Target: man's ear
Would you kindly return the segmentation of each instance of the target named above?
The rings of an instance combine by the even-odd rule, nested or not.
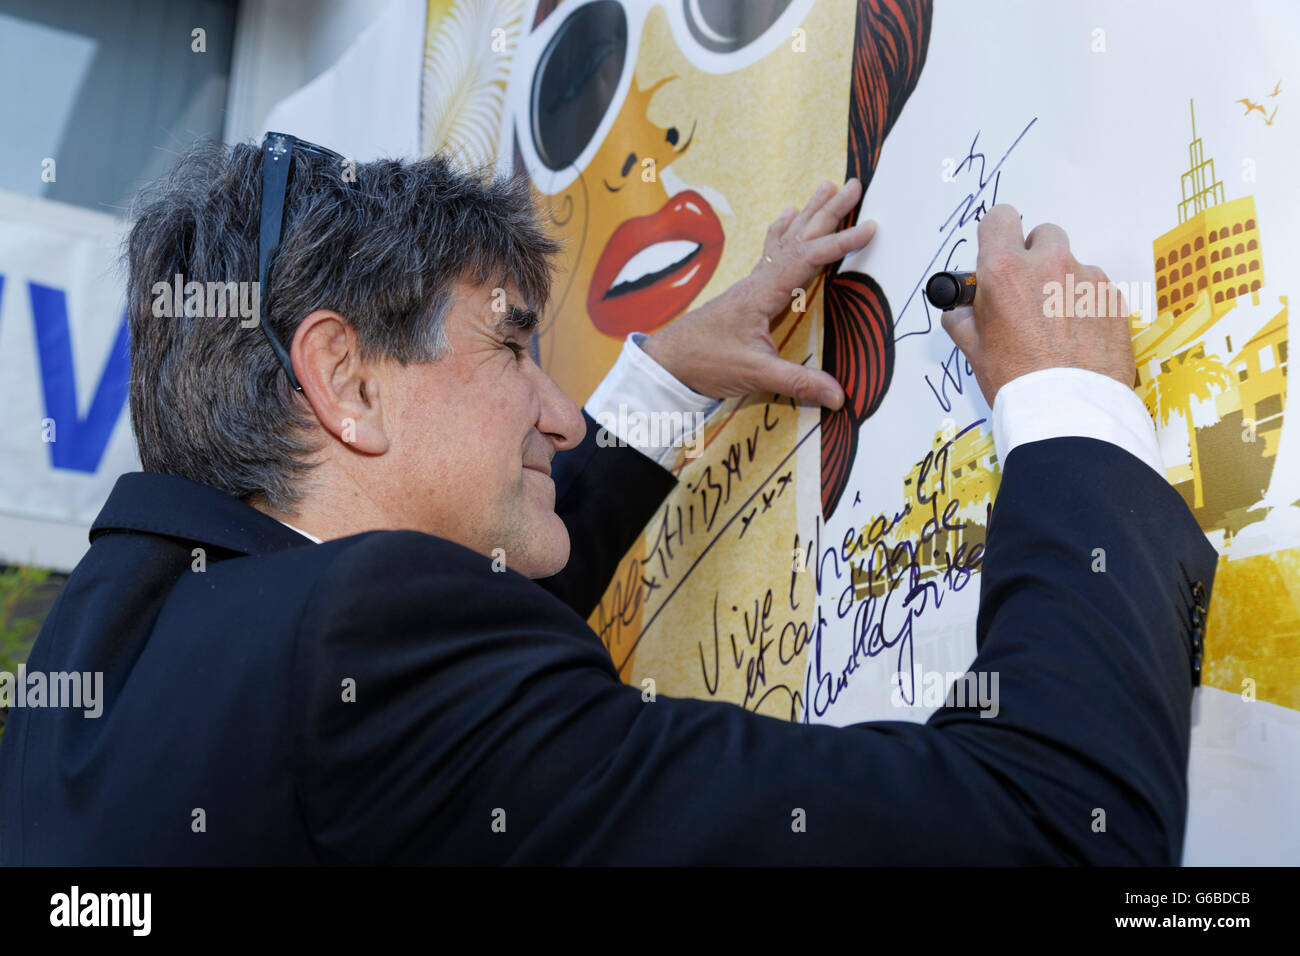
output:
[[[297,328],[289,354],[304,395],[324,429],[341,442],[360,453],[375,455],[386,453],[389,446],[381,405],[379,378],[372,364],[362,360],[356,330],[337,313],[330,310],[317,310],[305,317]]]

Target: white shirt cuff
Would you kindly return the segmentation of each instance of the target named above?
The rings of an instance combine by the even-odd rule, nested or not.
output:
[[[1004,462],[1017,445],[1056,437],[1087,437],[1109,442],[1129,451],[1167,480],[1153,420],[1135,390],[1106,375],[1081,368],[1055,367],[1024,374],[1003,385],[996,395],[992,412],[994,443],[1000,460]]]
[[[697,457],[703,447],[705,422],[721,405],[723,401],[698,394],[683,384],[650,357],[640,346],[647,334],[636,332],[629,335],[616,362],[585,404],[585,411],[623,444],[631,445],[665,468],[672,467],[681,448],[689,458]]]

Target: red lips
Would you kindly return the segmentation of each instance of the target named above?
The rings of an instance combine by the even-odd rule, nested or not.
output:
[[[709,204],[694,190],[685,190],[673,196],[657,213],[624,221],[613,233],[596,266],[587,297],[588,313],[597,330],[620,339],[634,331],[650,332],[685,311],[715,272],[724,246],[723,227]]]

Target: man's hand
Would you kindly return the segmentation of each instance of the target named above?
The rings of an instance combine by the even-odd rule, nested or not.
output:
[[[718,398],[768,391],[838,410],[844,400],[843,388],[827,372],[781,359],[770,331],[795,301],[799,289],[806,297],[809,283],[824,266],[866,246],[877,232],[874,220],[836,232],[837,223],[855,207],[861,195],[861,183],[852,178],[837,192],[832,182],[823,183],[802,211],[789,207],[768,229],[761,258],[750,274],[714,300],[683,316],[641,344],[647,353],[685,385],[703,395]]]
[[[1132,388],[1136,373],[1126,302],[1100,268],[1081,264],[1071,254],[1067,235],[1058,225],[1042,224],[1023,237],[1019,214],[1011,205],[994,205],[978,224],[977,287],[973,305],[942,313],[942,325],[967,358],[990,408],[1001,386],[1027,372],[1054,367],[1074,367],[1105,374]],[[1066,275],[1073,275],[1074,298],[1065,299]],[[1077,294],[1085,288],[1091,282],[1093,295],[1081,304]]]

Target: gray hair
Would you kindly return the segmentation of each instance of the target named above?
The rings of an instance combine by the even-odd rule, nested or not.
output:
[[[143,469],[181,476],[290,514],[301,495],[296,486],[319,447],[311,434],[315,420],[297,397],[260,328],[242,328],[238,317],[154,316],[154,285],[182,276],[185,282],[256,282],[263,154],[256,145],[203,143],[183,156],[171,173],[140,194],[136,220],[127,240],[131,418]],[[550,293],[550,258],[559,246],[541,227],[525,177],[493,177],[486,169],[464,170],[443,154],[413,162],[383,160],[341,169],[337,161],[294,151],[282,240],[268,277],[270,296],[259,313],[288,349],[301,319],[316,309],[336,310],[357,332],[362,356],[411,363],[436,361],[447,343],[443,323],[456,281],[517,287],[527,308],[540,313]]]

